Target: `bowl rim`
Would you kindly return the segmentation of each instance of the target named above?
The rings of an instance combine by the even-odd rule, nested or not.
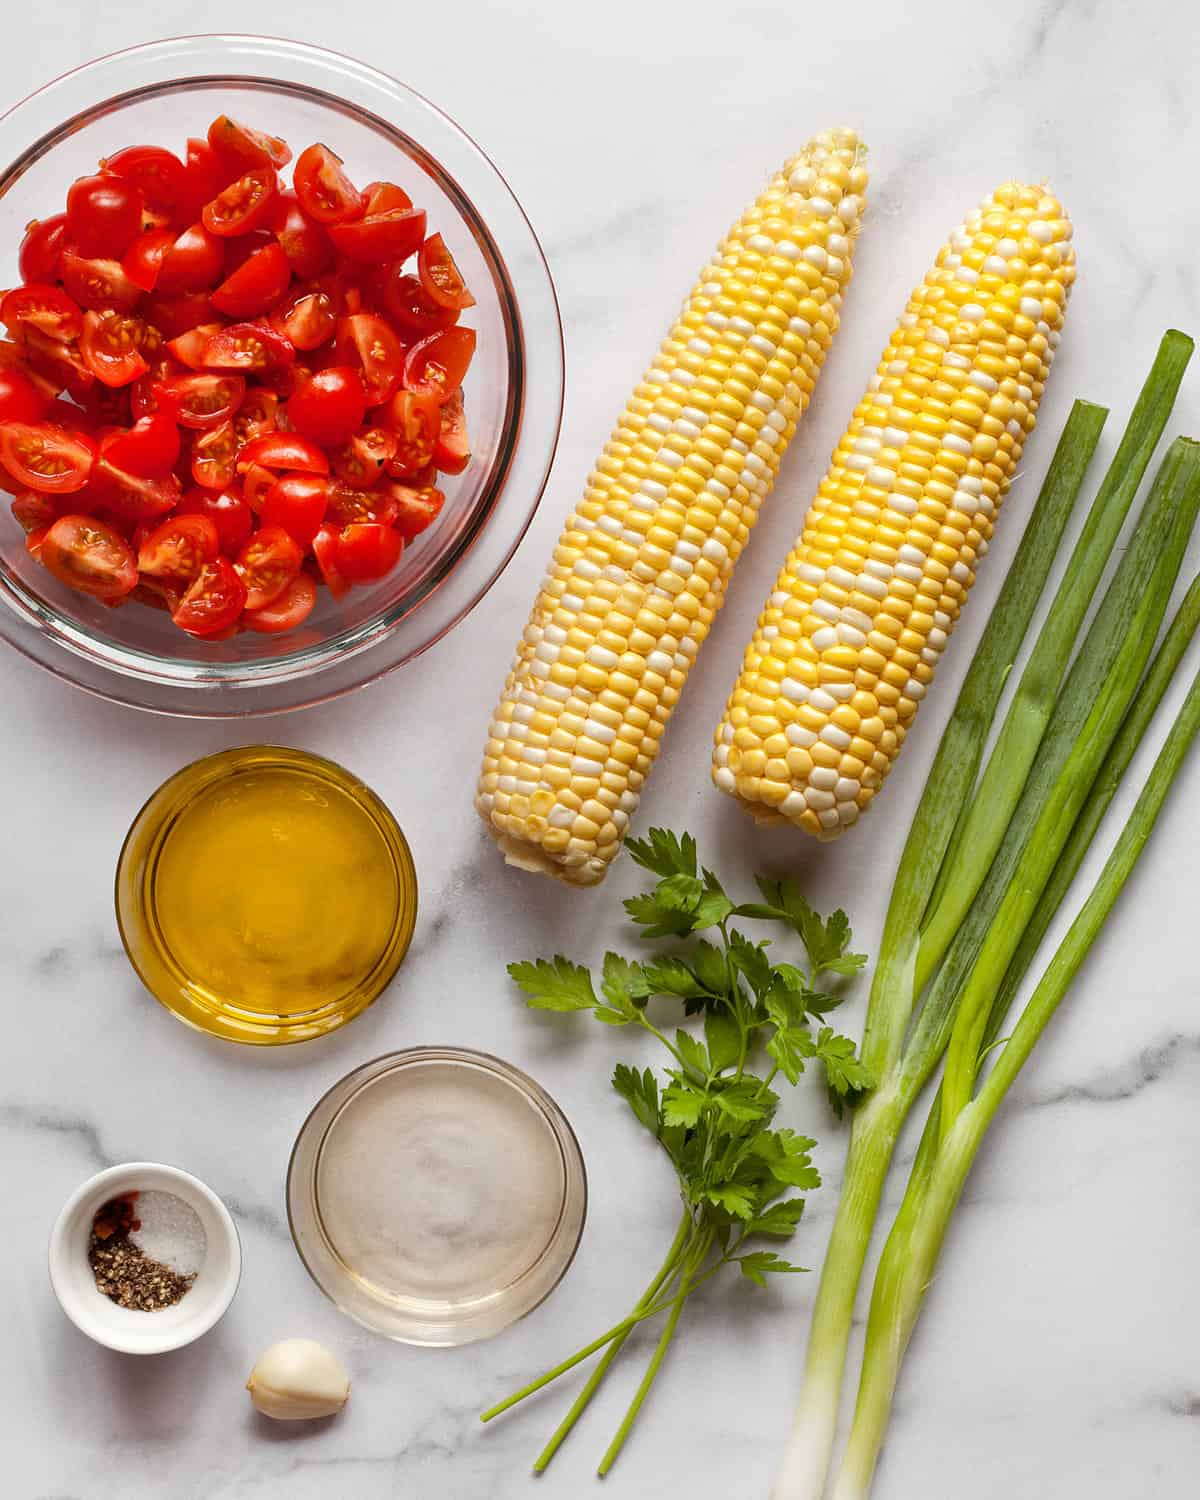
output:
[[[346,54],[292,39],[251,33],[217,32],[168,37],[109,53],[64,71],[0,114],[0,131],[22,109],[41,99],[55,120],[3,168],[2,178],[16,180],[34,155],[53,149],[71,124],[157,88],[252,83],[318,98],[403,142],[438,169],[437,180],[489,262],[507,329],[510,404],[498,450],[459,541],[399,599],[305,650],[241,662],[192,662],[182,671],[154,671],[154,654],[122,646],[101,654],[88,649],[91,633],[14,579],[0,579],[0,637],[52,674],[101,698],[165,715],[219,719],[263,716],[330,701],[391,672],[431,648],[478,606],[507,567],[530,526],[547,486],[561,431],[565,391],[562,314],[544,250],[520,202],[495,163],[467,131],[417,89]],[[143,74],[110,91],[111,76],[81,103],[57,97],[74,80],[98,78],[128,68]],[[363,93],[377,104],[402,105],[434,128],[434,143],[364,100]],[[463,166],[443,164],[445,151],[458,152],[475,176],[470,191],[458,180]],[[337,97],[329,91],[330,71],[358,86]],[[491,198],[489,217],[474,205],[472,192]],[[490,230],[498,204],[504,220],[498,238]],[[201,65],[215,54],[221,67]]]

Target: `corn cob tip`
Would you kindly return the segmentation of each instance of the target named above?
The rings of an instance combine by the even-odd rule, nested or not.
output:
[[[1070,224],[1061,205],[1044,187],[1006,181],[949,238],[910,301],[808,511],[804,527],[769,596],[714,740],[712,780],[762,822],[788,821],[821,839],[835,838],[867,809],[895,760],[965,600],[1036,414],[1058,340],[1075,271]]]

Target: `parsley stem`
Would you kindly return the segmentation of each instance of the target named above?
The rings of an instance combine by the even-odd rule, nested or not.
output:
[[[632,1326],[615,1336],[601,1360],[534,1464],[534,1471],[540,1473],[544,1471],[588,1404],[632,1331]],[[639,1312],[652,1304],[662,1288],[674,1279],[679,1261],[692,1232],[693,1225],[690,1213],[684,1209],[673,1242],[658,1272],[635,1306],[634,1313]]]

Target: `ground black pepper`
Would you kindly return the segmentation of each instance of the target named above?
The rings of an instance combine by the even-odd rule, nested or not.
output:
[[[196,1280],[195,1273],[183,1275],[150,1258],[128,1238],[130,1230],[139,1224],[133,1217],[132,1195],[105,1203],[95,1216],[89,1245],[88,1258],[98,1290],[120,1306],[134,1310],[157,1311],[177,1304]]]

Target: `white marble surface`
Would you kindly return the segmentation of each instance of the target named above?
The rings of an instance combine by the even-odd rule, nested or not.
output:
[[[212,0],[204,26],[271,31],[342,48],[390,69],[441,103],[483,142],[507,174],[544,240],[563,302],[569,394],[559,459],[541,515],[504,579],[474,616],[415,666],[349,701],[258,726],[159,722],[77,695],[10,654],[0,661],[0,756],[6,805],[0,908],[0,1125],[6,1194],[0,1257],[5,1313],[3,1492],[17,1500],[384,1500],[511,1500],[533,1493],[527,1464],[563,1410],[565,1389],[482,1430],[475,1413],[624,1310],[657,1260],[674,1215],[670,1175],[606,1085],[629,1039],[526,1015],[504,977],[504,960],[557,948],[586,957],[625,939],[618,902],[636,883],[627,861],[600,891],[579,895],[503,868],[469,803],[484,724],[549,544],[618,405],[716,237],[762,177],[817,127],[854,122],[872,145],[872,201],[841,333],[814,404],[668,737],[640,819],[695,829],[708,859],[734,881],[761,865],[799,871],[819,904],[843,901],[872,949],[900,839],[967,658],[1073,394],[1126,408],[1164,326],[1200,326],[1195,70],[1200,24],[1179,1],[1012,0],[1007,6],[843,4],[820,18],[813,7],[611,0],[586,12],[547,3],[401,7]],[[909,1360],[877,1495],[1186,1500],[1200,1481],[1200,997],[1194,951],[1200,761],[1193,761],[1118,912],[1005,1113],[973,1177]],[[965,208],[1006,175],[1048,176],[1075,218],[1081,272],[1042,425],[943,675],[877,812],[835,848],[755,831],[707,785],[708,738],[763,593],[908,287]],[[264,736],[334,756],[364,775],[394,807],[412,841],[422,881],[423,910],[413,952],[385,1000],[336,1038],[271,1055],[208,1042],[177,1024],[139,989],[116,940],[110,882],[122,833],[148,790],[196,754]],[[573,1116],[591,1171],[591,1218],[577,1263],[553,1301],[505,1336],[466,1352],[423,1352],[378,1341],[342,1319],[315,1291],[291,1249],[281,1202],[287,1151],[309,1105],[342,1072],[383,1050],[439,1040],[505,1054],[540,1077]],[[221,1328],[187,1352],[141,1363],[93,1348],[60,1315],[45,1279],[44,1238],[66,1193],[100,1165],[143,1156],[179,1163],[215,1185],[239,1218],[247,1264],[241,1292]],[[732,1285],[697,1299],[637,1434],[606,1487],[629,1499],[762,1497],[789,1418],[815,1276],[761,1294]],[[0,66],[2,98],[113,46],[198,29],[196,7],[178,0],[107,7],[57,0],[11,18]],[[292,1333],[326,1338],[352,1367],[356,1395],[340,1421],[295,1433],[255,1421],[240,1386],[260,1345]],[[631,1369],[610,1384],[536,1493],[544,1500],[579,1500],[627,1396]],[[840,1133],[810,1088],[788,1110],[821,1137],[828,1178],[796,1243],[798,1259],[818,1265],[839,1169]],[[1200,371],[1179,402],[1178,429],[1200,427]]]

